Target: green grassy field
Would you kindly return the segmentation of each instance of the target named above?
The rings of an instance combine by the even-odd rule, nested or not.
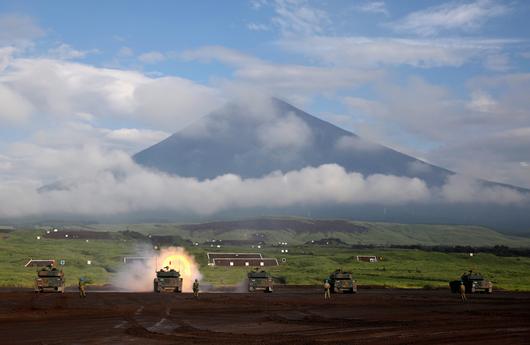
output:
[[[359,284],[411,288],[447,287],[447,283],[469,269],[481,272],[494,282],[496,287],[509,290],[530,291],[530,258],[522,257],[499,257],[489,254],[478,254],[472,257],[466,254],[428,252],[419,250],[378,249],[351,249],[343,247],[304,245],[288,245],[289,254],[281,254],[280,248],[266,245],[261,249],[253,249],[249,246],[241,247],[226,247],[214,250],[228,252],[260,252],[267,257],[285,258],[287,262],[270,270],[274,276],[283,278],[289,284],[320,284],[329,273],[338,268],[352,271]],[[0,234],[0,286],[32,287],[36,269],[22,267],[31,258],[65,260],[64,270],[68,285],[75,285],[80,275],[89,278],[94,284],[101,285],[108,283],[121,266],[123,256],[135,254],[136,248],[147,245],[116,234],[108,240],[46,239],[36,240],[37,236],[42,234],[43,230],[18,230],[7,234]],[[216,285],[236,285],[243,282],[247,269],[243,268],[224,268],[207,266],[206,252],[213,251],[209,246],[192,246],[187,249],[194,255],[201,268],[205,283]],[[370,255],[383,256],[383,261],[376,263],[356,262],[355,255]],[[86,265],[87,260],[91,260],[93,265]]]
[[[134,244],[117,236],[112,240],[81,240],[67,239],[63,240],[49,239],[36,240],[37,235],[42,235],[43,231],[31,230],[18,230],[4,235],[0,239],[0,286],[26,287],[33,286],[33,280],[36,274],[36,268],[25,268],[24,266],[29,259],[48,259],[65,260],[64,269],[67,285],[77,285],[77,279],[82,276],[88,278],[96,284],[101,285],[107,283],[123,262],[123,256],[133,252]],[[87,265],[87,260],[93,260],[93,265]]]

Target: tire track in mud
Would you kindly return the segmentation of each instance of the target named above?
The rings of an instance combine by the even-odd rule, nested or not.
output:
[[[35,344],[35,340],[46,334],[45,344],[103,345],[129,343],[138,343],[147,345],[186,344],[269,344],[273,345],[300,344],[415,344],[419,345],[473,343],[488,345],[528,343],[530,332],[530,293],[500,293],[486,298],[471,296],[472,302],[463,305],[455,296],[442,291],[413,291],[387,290],[367,291],[355,297],[337,296],[331,301],[325,301],[320,295],[279,290],[273,294],[205,294],[196,299],[187,294],[178,295],[142,293],[106,293],[90,294],[83,300],[74,293],[66,293],[62,296],[50,294],[36,296],[27,292],[0,293],[0,343],[15,345]]]

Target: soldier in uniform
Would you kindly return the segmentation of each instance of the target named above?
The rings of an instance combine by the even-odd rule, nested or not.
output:
[[[199,294],[199,283],[197,279],[196,278],[193,284],[193,291],[194,297],[198,298]]]
[[[462,280],[460,280],[460,284],[459,289],[460,295],[462,302],[468,301],[467,300],[467,298],[465,294],[465,286]]]
[[[79,294],[81,298],[85,298],[86,296],[85,287],[86,283],[84,279],[83,278],[79,278],[78,286],[79,292]]]
[[[325,295],[325,299],[329,299],[331,298],[330,291],[331,286],[328,280],[326,278],[324,285]]]

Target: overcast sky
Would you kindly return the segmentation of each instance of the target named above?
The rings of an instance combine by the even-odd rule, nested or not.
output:
[[[69,1],[0,1],[0,195],[12,193],[24,185],[37,186],[65,179],[86,178],[87,171],[95,174],[124,157],[159,141],[220,106],[233,95],[248,89],[282,98],[310,113],[366,138],[463,174],[530,188],[530,23],[530,3],[523,1],[349,1],[255,0],[251,1],[158,1],[154,2],[106,1],[75,2]]]

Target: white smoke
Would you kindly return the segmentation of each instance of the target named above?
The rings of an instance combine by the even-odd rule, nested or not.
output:
[[[112,280],[112,285],[124,291],[139,292],[148,292],[153,291],[153,282],[156,275],[156,271],[166,266],[179,272],[183,282],[183,292],[191,292],[193,283],[195,279],[202,280],[202,275],[194,257],[181,247],[171,247],[167,248],[161,248],[159,252],[149,249],[143,249],[138,251],[137,256],[146,259],[141,261],[135,261],[131,263],[125,264],[122,268]]]

